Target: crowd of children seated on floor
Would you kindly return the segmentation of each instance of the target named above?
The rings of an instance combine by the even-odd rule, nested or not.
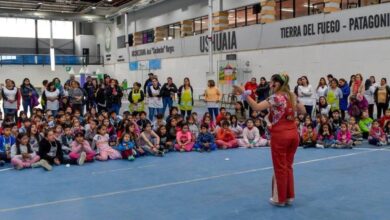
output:
[[[56,112],[54,117],[53,111],[33,108],[29,118],[25,112],[20,112],[15,123],[13,116],[5,118],[1,125],[0,148],[0,165],[10,162],[17,170],[34,167],[42,167],[47,170],[51,170],[53,165],[68,164],[75,164],[82,165],[87,162],[121,159],[132,161],[138,157],[150,155],[162,157],[169,152],[210,152],[218,149],[245,148],[252,148],[269,146],[270,135],[267,120],[267,111],[258,112],[254,111],[248,116],[243,103],[239,101],[231,111],[220,107],[218,116],[214,118],[208,111],[203,116],[194,112],[184,118],[177,107],[170,108],[168,117],[158,113],[152,122],[145,111],[126,111],[119,116],[116,111],[101,110],[98,115],[96,108],[92,108],[83,116],[80,111],[69,106]],[[370,118],[367,110],[360,112],[358,118],[351,112],[347,121],[342,119],[341,112],[337,109],[330,111],[325,99],[320,98],[319,103],[316,107],[316,116],[314,121],[310,115],[299,114],[295,120],[301,140],[299,144],[305,148],[352,148],[360,144],[366,139],[371,145],[382,146],[389,142],[390,132],[390,109],[387,109],[384,116],[377,120]]]

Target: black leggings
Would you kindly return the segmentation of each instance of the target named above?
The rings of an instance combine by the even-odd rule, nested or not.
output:
[[[374,104],[369,104],[368,106],[368,110],[369,116],[371,119],[375,119],[373,117],[374,108]]]
[[[187,117],[191,115],[192,111],[193,110],[186,110],[188,111],[184,110],[181,110],[181,115],[185,120],[186,118],[186,114],[187,116]]]
[[[385,114],[385,112],[388,108],[389,104],[387,103],[377,103],[377,118],[380,119],[383,113],[384,116]]]

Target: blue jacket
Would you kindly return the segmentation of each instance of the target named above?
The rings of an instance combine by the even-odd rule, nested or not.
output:
[[[348,108],[348,100],[350,93],[350,86],[349,88],[348,84],[345,84],[344,86],[340,88],[343,94],[343,98],[341,100],[340,98],[339,105],[341,110],[346,111]]]
[[[13,145],[14,145],[16,141],[15,137],[11,136],[7,138],[5,138],[2,134],[0,137],[0,152],[1,152],[5,153],[6,151],[5,147],[6,147],[7,144],[9,144],[9,148]],[[10,150],[10,149],[7,149],[9,150]]]
[[[213,135],[212,134],[208,132],[209,133],[203,134],[204,133],[199,133],[197,140],[196,144],[197,143],[199,144],[206,143],[214,144],[215,140]]]
[[[124,151],[129,149],[133,149],[135,147],[135,143],[132,141],[128,141],[130,142],[125,143],[127,142],[122,142],[117,146],[117,150],[120,151]]]

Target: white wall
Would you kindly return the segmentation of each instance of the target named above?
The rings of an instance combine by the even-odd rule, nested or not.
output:
[[[4,83],[5,79],[10,79],[14,80],[17,86],[21,86],[20,85],[25,77],[29,78],[32,84],[37,87],[41,87],[43,80],[47,80],[51,81],[52,79],[56,77],[60,78],[63,84],[69,78],[69,74],[65,70],[65,66],[56,66],[56,71],[54,72],[51,71],[50,66],[30,65],[26,66],[14,65],[4,65],[0,67],[0,83]],[[100,66],[95,66],[89,65],[88,69],[91,73],[95,71],[99,68],[102,70],[104,68]],[[78,73],[81,67],[82,66],[73,66],[75,73]]]
[[[371,75],[378,77],[390,77],[390,57],[387,52],[390,51],[390,39],[382,40],[362,41],[332,44],[272,49],[241,52],[237,53],[238,60],[249,61],[252,74],[248,74],[244,76],[249,80],[253,75],[259,79],[262,75],[269,79],[274,74],[284,71],[288,72],[291,78],[290,86],[294,86],[298,76],[307,75],[311,84],[316,87],[320,78],[328,74],[332,74],[338,78],[344,77],[348,82],[350,75],[357,73],[362,73],[365,78]],[[208,72],[208,56],[195,56],[191,57],[162,59],[162,69],[153,72],[160,77],[160,81],[165,81],[168,76],[172,76],[175,82],[180,86],[184,77],[189,77],[194,88],[196,97],[205,89],[207,79],[206,72]],[[129,67],[127,63],[113,64],[105,66],[105,71],[120,80],[126,79],[131,83],[135,81],[144,82],[148,71],[129,71]],[[217,60],[223,60],[224,54],[215,55],[214,69],[217,69]],[[229,88],[225,88],[224,91],[229,91]],[[216,75],[210,78],[216,79]]]

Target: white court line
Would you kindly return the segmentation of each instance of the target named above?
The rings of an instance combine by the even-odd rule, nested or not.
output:
[[[155,185],[125,190],[92,195],[83,197],[79,197],[49,202],[39,203],[29,205],[21,206],[10,208],[6,208],[0,209],[0,213],[20,210],[46,206],[71,202],[92,199],[107,197],[135,192],[157,189],[167,187],[179,185],[199,182],[233,176],[245,174],[258,172],[267,170],[271,170],[274,168],[271,166],[267,167],[240,171],[218,175],[186,180]],[[347,154],[316,159],[298,162],[293,164],[296,165],[305,164],[334,159],[351,156],[370,153],[383,150],[384,149],[378,149],[370,151],[362,151],[354,153]]]
[[[14,169],[15,168],[7,168],[3,169],[0,169],[0,172],[2,172]]]
[[[148,165],[140,166],[136,167],[126,168],[117,169],[109,170],[100,171],[92,172],[92,175],[101,174],[116,172],[123,171],[138,169],[151,167],[155,166],[154,164],[150,164]]]

